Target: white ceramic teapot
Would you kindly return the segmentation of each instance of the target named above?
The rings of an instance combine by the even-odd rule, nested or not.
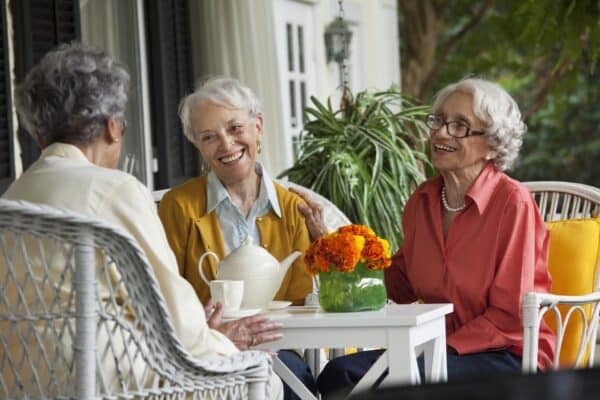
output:
[[[280,262],[266,250],[261,247],[252,244],[252,238],[249,236],[244,244],[230,253],[223,260],[219,261],[218,255],[212,252],[206,252],[199,258],[198,265],[200,274],[205,283],[209,286],[209,281],[203,272],[202,263],[205,257],[213,256],[217,262],[217,280],[244,280],[244,291],[241,308],[261,308],[266,309],[280,287],[282,281],[289,267],[302,252],[295,251]]]

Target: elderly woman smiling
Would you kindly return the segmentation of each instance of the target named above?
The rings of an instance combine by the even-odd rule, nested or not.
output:
[[[254,243],[262,245],[280,261],[295,250],[304,251],[309,247],[310,240],[303,216],[297,209],[301,199],[273,182],[265,169],[256,160],[262,148],[263,132],[263,117],[259,100],[250,89],[231,78],[214,78],[207,81],[181,102],[180,113],[185,135],[201,153],[207,173],[189,181],[165,194],[159,205],[159,214],[166,230],[169,241],[177,257],[181,274],[193,285],[200,299],[205,303],[209,300],[210,292],[200,276],[197,263],[201,255],[209,249],[222,258],[243,244],[248,237],[252,237]],[[290,268],[274,299],[292,301],[296,304],[303,304],[306,295],[312,291],[312,280],[299,257]],[[207,259],[202,268],[209,279],[215,279],[216,267],[213,259]]]
[[[247,238],[253,238],[253,243],[262,245],[280,261],[295,250],[305,251],[310,244],[309,234],[303,217],[298,208],[302,201],[299,197],[275,183],[256,159],[262,148],[263,132],[263,118],[260,102],[253,92],[235,79],[213,77],[181,101],[180,113],[185,135],[201,153],[207,173],[167,192],[159,204],[159,214],[165,228],[169,242],[177,258],[180,272],[194,287],[198,296],[205,305],[209,305],[210,290],[199,275],[198,264],[200,256],[210,249],[222,258],[243,244]],[[307,294],[312,292],[312,280],[299,257],[288,270],[275,297],[276,300],[288,300],[302,305]],[[310,389],[315,385],[310,371],[295,353],[281,350],[279,356]],[[215,279],[217,270],[213,259],[207,259],[201,267],[208,279]],[[208,321],[215,326],[227,326],[221,322],[222,308],[218,305]],[[286,398],[292,395],[286,387]],[[253,260],[247,260],[251,269]]]
[[[389,298],[401,304],[421,300],[427,303],[450,302],[454,304],[454,313],[447,318],[448,379],[492,373],[520,371],[523,346],[520,304],[523,294],[529,291],[549,291],[551,280],[547,270],[548,234],[531,195],[523,185],[507,176],[503,171],[511,168],[518,154],[526,128],[517,105],[507,92],[495,83],[480,79],[464,79],[443,89],[438,95],[426,123],[430,130],[431,158],[440,175],[422,184],[409,199],[403,213],[405,240],[393,259],[391,268],[386,271],[386,284]],[[380,355],[382,351],[372,351],[335,359],[328,364],[318,380],[319,389],[325,397],[349,390]],[[540,331],[539,369],[543,369],[551,365],[553,353],[552,334],[545,324]],[[423,375],[423,360],[419,357],[418,364]]]

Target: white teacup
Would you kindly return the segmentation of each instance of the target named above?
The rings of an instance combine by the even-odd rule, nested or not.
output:
[[[210,291],[212,299],[215,303],[221,303],[225,312],[239,311],[242,301],[244,289],[244,280],[213,280],[209,282]]]

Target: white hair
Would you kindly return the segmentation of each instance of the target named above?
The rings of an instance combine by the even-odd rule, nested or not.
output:
[[[182,122],[184,133],[188,140],[194,143],[195,135],[191,122],[191,116],[193,108],[201,103],[208,101],[224,107],[236,109],[247,110],[251,117],[256,117],[262,113],[262,106],[260,101],[251,89],[241,84],[237,79],[224,77],[214,77],[208,79],[197,86],[193,92],[182,99],[179,106],[179,116]]]
[[[473,112],[484,125],[485,136],[491,148],[496,154],[493,161],[498,170],[505,171],[511,169],[517,157],[523,141],[523,135],[527,132],[527,127],[523,120],[518,106],[514,99],[498,84],[479,78],[467,78],[447,86],[438,93],[434,101],[432,112],[437,112],[448,96],[455,92],[462,92],[473,96]]]

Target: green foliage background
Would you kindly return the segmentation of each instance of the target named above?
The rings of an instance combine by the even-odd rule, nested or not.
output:
[[[435,91],[465,76],[474,75],[498,81],[513,95],[524,113],[535,101],[533,95],[543,83],[541,77],[564,68],[563,74],[550,89],[541,106],[527,118],[528,130],[517,166],[510,174],[521,180],[559,180],[579,182],[600,187],[600,75],[597,65],[600,49],[600,0],[535,0],[522,1],[510,0],[495,3],[479,25],[462,37],[459,44],[447,59],[432,83],[427,99],[433,98]],[[455,33],[464,25],[473,9],[479,2],[470,0],[447,1],[444,11],[446,24],[442,32],[442,42]]]
[[[429,106],[418,106],[399,92],[396,87],[380,92],[363,91],[345,99],[343,107],[333,106],[329,100],[325,105],[311,96],[312,106],[304,109],[304,129],[300,141],[300,153],[294,165],[279,176],[287,176],[291,181],[312,189],[330,200],[347,215],[352,222],[364,224],[373,229],[377,235],[388,240],[393,250],[397,249],[402,237],[401,215],[406,202],[416,186],[425,179],[422,168],[429,163],[425,151],[425,138],[428,131],[423,121]]]

